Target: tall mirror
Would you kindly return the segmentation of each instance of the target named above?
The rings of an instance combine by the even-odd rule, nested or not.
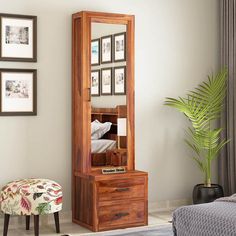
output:
[[[126,39],[126,25],[98,23],[92,23],[91,32],[91,165],[93,168],[98,167],[112,167],[127,166],[127,112],[126,85],[127,81],[126,72],[126,54],[127,50]]]

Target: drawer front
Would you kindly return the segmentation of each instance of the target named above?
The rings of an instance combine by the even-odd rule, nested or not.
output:
[[[143,177],[134,177],[136,178],[132,178],[113,180],[109,180],[99,181],[98,184],[98,196],[99,202],[104,201],[120,200],[134,198],[144,198],[145,196],[145,178]]]
[[[130,202],[124,201],[124,204],[105,206],[99,208],[99,230],[103,230],[122,225],[122,227],[130,226],[133,224],[141,224],[139,225],[144,224],[145,220],[145,202],[143,201],[136,201]]]

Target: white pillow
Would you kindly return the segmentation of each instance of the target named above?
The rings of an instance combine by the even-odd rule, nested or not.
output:
[[[93,135],[99,128],[100,127],[96,124],[101,122],[97,121],[99,120],[94,120],[96,121],[91,122],[91,135]]]
[[[92,125],[91,132],[91,138],[92,140],[96,140],[99,139],[109,131],[111,127],[112,123],[110,122],[101,123],[97,120],[96,120],[92,122],[91,127]]]

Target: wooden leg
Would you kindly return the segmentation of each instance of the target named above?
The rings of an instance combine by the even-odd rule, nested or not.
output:
[[[8,214],[4,214],[4,225],[3,236],[7,236],[9,223],[10,215]]]
[[[54,215],[56,229],[56,233],[60,233],[60,229],[59,218],[59,212],[55,212]]]
[[[27,215],[26,218],[26,230],[29,230],[30,228],[30,216]]]
[[[35,236],[39,236],[39,215],[34,215],[34,228]]]

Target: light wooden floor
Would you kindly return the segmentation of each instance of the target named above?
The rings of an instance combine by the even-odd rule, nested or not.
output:
[[[83,236],[90,235],[88,236],[97,235],[104,235],[109,236],[109,231],[105,232],[94,233],[82,227],[72,223],[61,222],[60,227],[61,225],[61,233],[56,235],[54,225],[42,226],[40,226],[40,235],[49,236],[63,235],[76,236]],[[111,231],[114,233],[123,233],[136,232],[140,231],[142,228],[151,227],[155,227],[159,225],[162,226],[160,225],[170,224],[169,222],[171,219],[171,212],[156,212],[158,213],[153,213],[149,214],[149,225],[147,226],[136,228],[131,228],[120,230]],[[33,222],[29,231],[25,231],[24,224],[18,226],[18,228],[13,229],[11,226],[9,227],[8,236],[32,236],[34,235],[33,228]],[[1,236],[1,231],[0,234]]]

